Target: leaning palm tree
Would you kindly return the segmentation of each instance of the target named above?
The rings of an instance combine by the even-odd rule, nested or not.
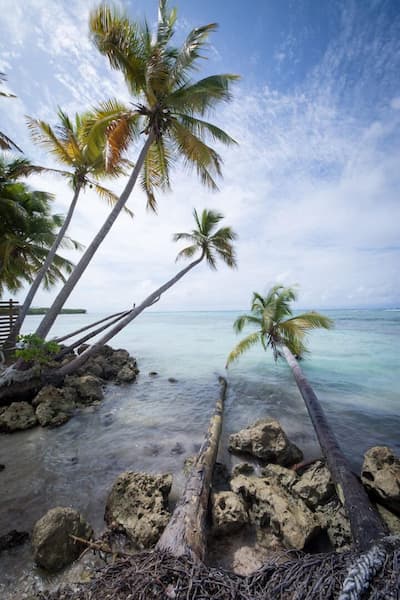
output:
[[[332,475],[338,494],[346,509],[350,522],[354,543],[361,550],[369,549],[373,543],[383,537],[386,532],[379,517],[373,508],[363,487],[355,477],[328,423],[324,412],[312,388],[301,369],[296,358],[302,358],[307,351],[305,337],[310,330],[318,328],[330,329],[333,325],[332,320],[316,312],[307,312],[293,316],[291,302],[296,301],[296,291],[276,284],[265,297],[254,292],[250,313],[238,317],[234,323],[234,328],[239,334],[247,324],[256,329],[242,340],[229,354],[226,366],[228,366],[252,346],[260,343],[265,351],[270,347],[276,360],[283,356],[291,368],[300,392],[304,400],[323,453]]]
[[[196,170],[202,182],[213,190],[217,188],[215,177],[221,174],[221,156],[206,142],[210,140],[229,145],[235,142],[224,131],[203,118],[222,101],[227,101],[231,98],[230,87],[237,76],[227,74],[210,76],[195,82],[191,78],[204,49],[209,34],[217,28],[214,23],[192,30],[180,48],[173,47],[170,43],[173,36],[176,17],[176,10],[168,11],[166,0],[159,0],[159,12],[157,28],[153,36],[146,22],[143,26],[131,21],[124,15],[104,4],[93,11],[90,16],[90,31],[95,45],[109,60],[111,67],[121,71],[134,100],[134,107],[124,107],[114,99],[105,103],[93,114],[93,127],[100,137],[107,133],[106,159],[114,162],[121,151],[126,149],[131,141],[144,135],[144,143],[128,181],[118,201],[41,323],[36,333],[42,337],[46,336],[66,301],[124,206],[139,176],[151,209],[156,209],[155,190],[170,188],[170,168],[181,158],[185,166]]]
[[[93,133],[87,126],[88,116],[76,114],[73,121],[59,108],[58,114],[59,122],[54,128],[44,121],[28,118],[28,125],[31,131],[34,142],[48,150],[53,157],[67,169],[62,170],[58,169],[45,169],[61,175],[68,180],[73,190],[73,197],[66,216],[42,266],[38,271],[34,280],[28,291],[12,332],[13,337],[18,335],[35,295],[52,264],[58,248],[64,238],[74,213],[80,193],[88,186],[95,189],[99,196],[114,205],[117,199],[114,193],[100,184],[99,180],[105,177],[116,177],[123,174],[123,160],[120,155],[115,162],[108,161],[107,166],[104,155],[104,145],[96,132],[96,142]]]
[[[197,227],[189,233],[178,233],[173,236],[174,241],[186,240],[190,244],[178,253],[177,259],[194,257],[196,253],[201,254],[172,278],[152,293],[139,305],[120,318],[117,317],[118,322],[112,327],[94,344],[58,371],[63,376],[73,372],[83,364],[93,354],[124,328],[144,310],[158,302],[163,294],[174,285],[185,275],[204,260],[214,271],[217,267],[217,260],[221,259],[229,268],[236,268],[236,258],[232,243],[237,237],[230,227],[223,227],[217,228],[219,223],[223,218],[222,214],[215,211],[204,209],[200,217],[196,210],[192,211]]]

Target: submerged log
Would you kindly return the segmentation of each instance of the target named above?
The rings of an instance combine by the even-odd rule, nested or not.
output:
[[[171,519],[156,546],[156,550],[161,552],[166,551],[176,557],[187,556],[196,561],[204,561],[206,550],[206,520],[213,470],[217,455],[222,426],[222,422],[227,383],[223,377],[219,377],[220,393],[213,416],[211,418],[206,436],[187,480],[183,494],[175,509]]]

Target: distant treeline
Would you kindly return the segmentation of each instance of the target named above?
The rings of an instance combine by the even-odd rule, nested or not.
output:
[[[49,309],[50,308],[43,307],[40,307],[36,308],[31,308],[28,310],[28,314],[31,315],[43,315],[47,313]],[[78,308],[76,309],[62,309],[59,314],[83,314],[87,312],[87,309]]]

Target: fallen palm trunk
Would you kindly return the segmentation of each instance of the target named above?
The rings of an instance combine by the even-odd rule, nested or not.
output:
[[[207,433],[186,483],[184,492],[174,511],[173,515],[156,546],[156,550],[170,552],[174,557],[187,556],[194,560],[203,561],[206,553],[206,520],[213,470],[217,455],[222,426],[222,421],[226,391],[226,381],[223,377],[219,377],[220,389],[220,395],[216,405],[215,411],[210,421]]]
[[[79,334],[90,329],[95,326],[120,316],[127,314],[130,311],[119,311],[121,312],[115,313],[97,321],[92,323],[72,332],[68,333],[63,336],[52,338],[52,341],[59,343],[61,343],[67,339],[74,337]]]

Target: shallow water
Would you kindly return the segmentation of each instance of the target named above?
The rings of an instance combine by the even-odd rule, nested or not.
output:
[[[0,462],[7,466],[1,474],[0,535],[12,529],[31,530],[34,522],[50,508],[58,505],[73,506],[84,514],[98,532],[102,529],[105,498],[116,476],[126,469],[174,473],[173,499],[177,497],[183,485],[182,466],[185,458],[197,451],[218,393],[217,374],[223,374],[226,356],[237,340],[231,325],[237,314],[229,312],[165,313],[147,312],[135,321],[113,341],[113,346],[127,348],[137,359],[141,372],[136,383],[124,386],[108,386],[104,400],[98,407],[89,407],[59,429],[36,429],[11,435],[0,434]],[[399,383],[400,363],[400,311],[324,311],[336,321],[336,330],[316,332],[310,337],[311,355],[302,364],[352,465],[359,470],[365,448],[380,443],[400,449]],[[260,348],[251,351],[228,371],[229,384],[223,437],[265,415],[279,418],[292,440],[302,448],[307,458],[318,456],[319,450],[302,400],[285,364],[276,364]],[[13,580],[29,582],[37,575],[29,559],[29,547],[2,554],[0,566],[0,597],[5,598]],[[100,315],[63,315],[53,328],[56,335],[97,319]],[[39,317],[29,317],[26,329],[33,329]],[[231,457],[223,450],[220,457],[229,464]],[[149,371],[157,371],[157,377],[149,377]],[[170,383],[168,377],[174,377],[178,382]]]

